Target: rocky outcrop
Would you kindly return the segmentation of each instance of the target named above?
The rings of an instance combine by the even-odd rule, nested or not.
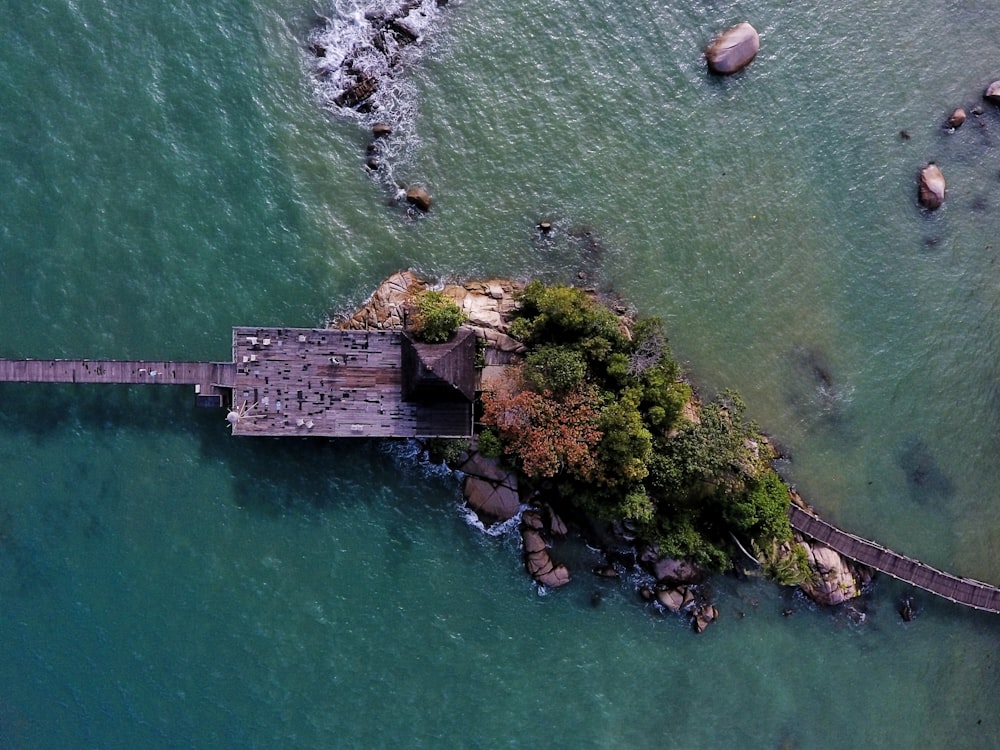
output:
[[[553,563],[541,531],[531,527],[522,521],[521,531],[525,562],[525,566],[529,574],[541,585],[550,588],[555,588],[565,585],[570,582],[571,578],[569,571],[565,565]]]
[[[956,108],[949,116],[946,122],[946,126],[950,129],[954,130],[960,128],[965,122],[967,118],[967,114],[963,108]]]
[[[710,71],[718,75],[727,75],[735,73],[747,66],[753,61],[759,50],[759,36],[755,28],[746,21],[724,31],[711,42],[705,50],[705,56]]]
[[[931,162],[920,171],[918,181],[918,198],[921,205],[930,210],[935,210],[941,206],[945,200],[946,184],[943,174],[940,169],[935,163]]]
[[[523,354],[527,351],[522,343],[506,334],[512,313],[517,307],[516,295],[523,288],[522,284],[508,280],[493,279],[462,284],[446,283],[440,291],[453,299],[467,317],[467,322],[488,347],[506,354]],[[358,329],[403,329],[404,312],[409,301],[413,295],[428,288],[428,284],[411,270],[395,273],[384,281],[361,307],[349,317],[332,321],[332,327]]]
[[[863,585],[871,580],[871,573],[868,569],[851,562],[832,549],[818,542],[812,541],[800,541],[799,543],[806,551],[812,575],[810,579],[800,584],[800,588],[807,596],[818,604],[830,606],[840,604],[861,595]]]

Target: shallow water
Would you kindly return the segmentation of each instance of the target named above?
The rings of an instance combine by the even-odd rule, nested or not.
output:
[[[0,55],[0,355],[227,358],[232,324],[314,325],[361,300],[385,274],[410,265],[431,276],[502,274],[586,279],[667,320],[675,350],[705,394],[733,386],[792,458],[782,468],[825,516],[908,554],[957,573],[1000,582],[996,376],[1000,114],[993,108],[950,135],[939,126],[955,105],[972,105],[1000,71],[991,67],[1000,11],[984,1],[930,8],[908,0],[849,9],[823,4],[695,4],[675,9],[647,3],[448,4],[425,39],[424,58],[407,69],[405,123],[392,179],[427,184],[436,204],[420,221],[385,203],[392,189],[364,174],[365,129],[326,113],[311,83],[304,42],[323,3],[177,3],[152,10],[108,2],[8,2]],[[229,440],[220,414],[195,411],[188,392],[5,385],[0,392],[0,747],[482,747],[511,746],[738,747],[997,746],[998,619],[917,595],[920,618],[904,625],[894,611],[908,588],[880,578],[860,628],[765,583],[714,581],[722,621],[701,637],[640,607],[628,582],[614,586],[581,573],[572,587],[541,596],[522,573],[515,539],[485,536],[466,525],[454,480],[416,464],[404,449],[363,442]],[[747,17],[762,33],[761,55],[741,76],[710,80],[697,52],[715,31]],[[945,208],[930,216],[915,208],[915,172],[933,158],[950,181]],[[541,218],[555,222],[555,238],[540,243],[532,228]]]

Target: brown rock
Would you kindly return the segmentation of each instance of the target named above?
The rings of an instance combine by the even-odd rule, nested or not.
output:
[[[920,204],[931,211],[940,207],[945,200],[946,184],[944,176],[935,163],[931,162],[920,171],[918,183],[918,196]]]
[[[463,486],[463,492],[469,507],[473,509],[484,522],[495,521],[504,521],[514,517],[519,509],[520,505],[520,499],[517,493],[508,487],[494,484],[478,477],[466,476]]]
[[[961,108],[956,108],[947,119],[947,127],[954,129],[958,129],[963,125],[967,118],[965,110]]]
[[[565,566],[560,564],[553,567],[546,573],[536,576],[538,583],[549,588],[557,588],[569,583],[571,579],[569,571]]]
[[[488,480],[494,483],[504,485],[516,491],[517,487],[517,475],[500,466],[498,459],[484,456],[478,452],[472,452],[466,460],[457,469],[465,474]]]
[[[523,545],[525,553],[530,556],[536,553],[546,551],[547,547],[545,542],[539,531],[531,528],[524,528],[521,532]]]
[[[536,552],[525,554],[525,563],[528,573],[537,580],[539,576],[542,576],[552,571],[553,567],[550,557],[546,551],[540,551]]]
[[[697,608],[694,613],[693,625],[696,632],[701,633],[712,623],[718,619],[719,613],[717,608],[713,605],[707,604]]]
[[[691,603],[694,598],[693,594],[688,587],[684,586],[674,588],[662,589],[656,592],[657,601],[665,608],[669,611],[675,613],[680,611]]]
[[[372,135],[376,138],[386,137],[392,133],[392,127],[385,123],[377,123],[372,126]]]
[[[799,542],[806,549],[810,568],[813,573],[812,578],[799,585],[803,592],[819,605],[835,605],[861,595],[860,578],[849,561],[834,550],[818,542]]]
[[[702,572],[688,561],[665,558],[661,558],[653,564],[653,572],[658,581],[674,584],[683,583],[699,583],[703,576]]]
[[[565,537],[568,533],[568,527],[561,517],[549,506],[545,506],[544,509],[548,524],[548,529],[551,534],[558,537]]]
[[[727,75],[737,72],[747,66],[755,57],[759,50],[759,35],[751,24],[744,22],[728,29],[715,38],[708,46],[705,51],[705,55],[710,71],[719,75]]]
[[[986,90],[984,96],[986,99],[998,104],[1000,104],[1000,79],[990,84]]]
[[[544,523],[541,514],[535,510],[529,510],[522,513],[521,522],[525,528],[540,532],[544,529]]]
[[[429,194],[423,187],[410,187],[406,193],[406,201],[420,210],[426,212],[430,210],[432,202]]]

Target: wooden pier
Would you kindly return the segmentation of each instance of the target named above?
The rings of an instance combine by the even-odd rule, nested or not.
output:
[[[417,343],[401,331],[240,327],[232,329],[232,362],[205,362],[0,359],[0,382],[90,383],[194,386],[198,406],[231,407],[228,417],[234,435],[357,437],[470,437],[473,433],[473,403],[475,395],[475,333],[463,328],[449,343],[432,345]]]
[[[254,328],[233,328],[233,350],[236,372],[233,393],[233,433],[237,435],[319,435],[341,437],[471,437],[473,421],[475,333],[465,328],[449,343],[437,345],[417,344],[400,331],[366,330]],[[409,368],[407,352],[415,358]],[[428,388],[428,383],[437,383],[440,388]]]
[[[850,559],[953,602],[989,612],[1000,613],[1000,588],[972,579],[955,576],[890,550],[876,543],[840,530],[807,510],[792,504],[789,513],[792,528],[826,545]]]
[[[0,359],[0,382],[137,384],[152,385],[182,385],[195,386],[196,394],[207,397],[222,395],[223,390],[232,388],[234,384],[235,367],[233,363],[185,362],[130,360],[40,360],[26,359],[20,360]]]

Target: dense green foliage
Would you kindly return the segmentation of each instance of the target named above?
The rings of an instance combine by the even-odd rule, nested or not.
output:
[[[413,309],[410,320],[410,328],[415,337],[428,343],[445,343],[465,321],[466,317],[455,301],[440,291],[426,290],[415,295],[413,301]]]
[[[685,558],[712,569],[724,568],[731,558],[734,536],[766,550],[791,538],[787,514],[789,489],[768,464],[769,456],[754,423],[744,419],[745,406],[739,396],[731,391],[700,407],[693,422],[683,416],[685,404],[691,399],[691,388],[679,380],[679,365],[673,360],[661,320],[651,318],[636,320],[630,331],[609,308],[581,289],[565,286],[546,286],[536,281],[526,286],[511,333],[531,348],[513,391],[488,395],[483,421],[495,429],[505,452],[534,478],[557,476],[563,499],[591,515],[606,520],[628,521],[643,537],[658,544],[663,553]],[[783,577],[793,577],[798,567],[794,559]]]

